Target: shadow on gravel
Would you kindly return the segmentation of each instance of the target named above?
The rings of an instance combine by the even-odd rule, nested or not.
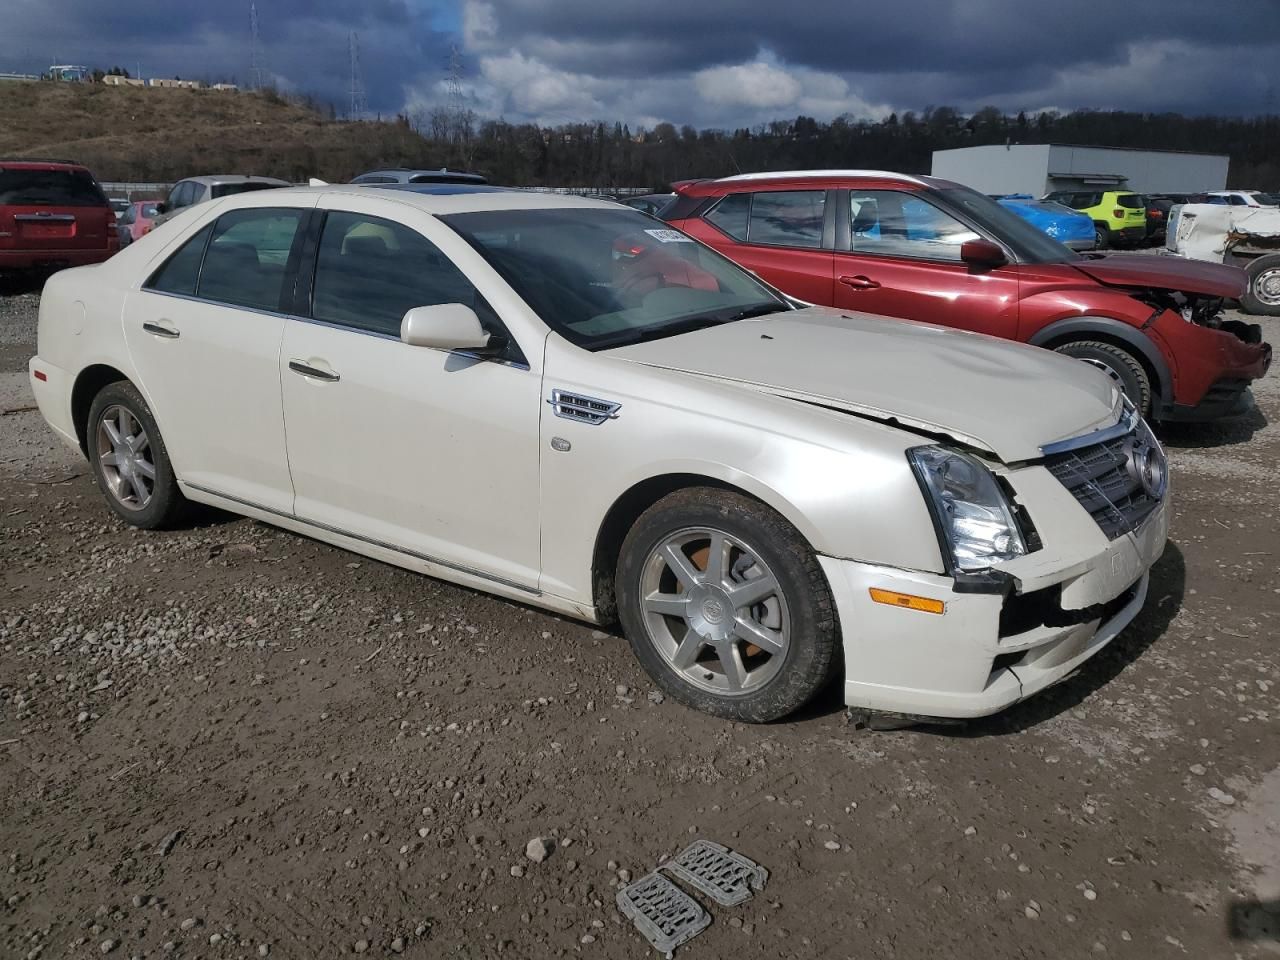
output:
[[[1147,602],[1133,623],[1099,653],[1085,663],[1074,676],[996,715],[955,726],[920,726],[915,730],[959,738],[999,736],[1019,733],[1076,707],[1097,691],[1103,688],[1141,656],[1162,637],[1180,608],[1184,596],[1186,571],[1184,558],[1177,545],[1170,540],[1161,559],[1152,569]]]
[[[1227,919],[1228,936],[1233,940],[1280,943],[1280,900],[1265,901],[1251,900],[1240,900],[1231,903],[1228,908]]]
[[[1243,443],[1248,441],[1260,430],[1269,424],[1266,416],[1255,406],[1245,415],[1234,419],[1208,423],[1173,423],[1161,425],[1158,432],[1161,441],[1165,446],[1180,449],[1204,449]]]
[[[19,274],[17,275],[0,275],[0,297],[13,296],[31,293],[37,293],[41,291],[47,277],[43,275]]]

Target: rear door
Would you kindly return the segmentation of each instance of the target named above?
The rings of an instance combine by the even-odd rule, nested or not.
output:
[[[841,190],[841,206],[848,205],[849,218],[842,217],[835,256],[835,303],[838,307],[969,330],[1007,338],[1016,338],[1018,309],[1018,267],[1012,263],[995,269],[971,267],[960,260],[960,245],[981,235],[920,193],[891,190]]]
[[[108,236],[115,231],[115,217],[107,199],[94,179],[86,170],[50,164],[24,164],[0,166],[0,249],[45,252],[56,258],[58,252],[102,251],[108,247]]]
[[[129,296],[124,313],[124,335],[144,393],[158,422],[180,480],[202,490],[286,515],[292,513],[293,493],[287,462],[279,367],[279,355],[298,264],[307,208],[263,206],[230,211],[203,227],[159,265],[142,288]]]
[[[823,189],[789,189],[728,194],[698,220],[688,221],[689,232],[786,293],[806,302],[828,306],[832,304],[833,255],[830,248],[834,230],[829,200],[836,192]]]

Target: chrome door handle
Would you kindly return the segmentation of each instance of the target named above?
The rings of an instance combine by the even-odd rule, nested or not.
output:
[[[142,326],[144,331],[163,338],[174,339],[180,337],[180,331],[164,324],[151,322],[144,322]]]
[[[864,275],[857,275],[855,276],[843,276],[839,277],[839,282],[855,290],[864,289],[873,289],[882,286],[879,282],[875,281]]]
[[[338,373],[321,369],[311,365],[304,361],[296,359],[291,359],[288,365],[291,370],[304,376],[327,382],[337,382],[341,379]]]

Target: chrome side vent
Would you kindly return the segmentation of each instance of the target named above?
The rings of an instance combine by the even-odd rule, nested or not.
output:
[[[617,417],[621,404],[555,389],[549,402],[556,416],[592,425],[598,425]]]

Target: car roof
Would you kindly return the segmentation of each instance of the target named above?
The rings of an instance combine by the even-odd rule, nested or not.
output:
[[[645,216],[620,204],[570,195],[509,188],[488,185],[428,184],[355,184],[291,187],[268,192],[262,191],[234,195],[217,201],[226,210],[247,206],[276,206],[286,198],[345,196],[366,199],[375,193],[434,215],[487,211],[580,208],[625,211],[639,217]]]
[[[181,182],[194,182],[207,185],[220,185],[244,183],[266,183],[286,186],[290,185],[289,181],[282,180],[275,178],[252,175],[201,175],[183,178]]]
[[[363,172],[352,180],[357,180],[364,177],[375,176],[390,176],[403,177],[406,181],[410,178],[416,177],[457,178],[472,178],[478,183],[485,183],[486,179],[483,175],[468,171],[445,168],[432,169],[428,168],[385,167]]]
[[[79,163],[73,161],[53,159],[33,158],[0,158],[0,166],[18,169],[52,169],[63,168],[76,170],[87,171],[86,167]]]
[[[737,186],[811,184],[820,182],[837,183],[850,180],[896,182],[917,187],[943,187],[954,186],[951,182],[937,178],[904,174],[896,172],[872,169],[814,169],[809,170],[771,171],[742,174],[716,179],[682,181],[672,184],[677,193],[688,195],[712,195],[724,192],[726,188]]]

